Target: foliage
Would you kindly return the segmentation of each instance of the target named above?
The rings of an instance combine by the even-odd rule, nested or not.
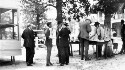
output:
[[[98,3],[92,7],[92,10],[95,12],[100,11],[106,14],[112,14],[118,11],[119,10],[119,6],[124,3],[120,3],[123,1],[121,0],[98,0]]]
[[[87,16],[90,12],[90,4],[88,0],[67,0],[63,2],[63,10],[62,8],[63,12],[62,10],[63,15],[63,19],[64,17],[66,20],[66,16],[64,15],[69,15],[68,19],[70,22],[71,18],[71,15],[73,15],[73,19],[78,20],[79,22],[80,19],[78,18],[85,16]]]
[[[45,13],[44,13],[47,9],[46,8],[46,4],[48,3],[46,3],[41,0],[21,0],[21,2],[22,6],[21,4],[22,11],[24,15],[24,22],[27,23],[31,23],[39,27],[38,28],[39,30],[40,21],[43,21],[41,20],[46,19]]]

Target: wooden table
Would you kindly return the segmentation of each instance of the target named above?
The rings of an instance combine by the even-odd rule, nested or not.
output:
[[[71,52],[70,50],[71,54],[71,56],[73,56],[72,45],[73,44],[79,44],[79,56],[80,54],[80,42],[78,41],[76,42],[70,42],[70,44],[69,44],[71,48]]]
[[[102,42],[100,41],[89,41],[89,45],[96,45],[96,53],[97,51],[96,57],[98,60],[98,45],[108,44],[107,43],[109,42],[107,41]],[[72,57],[73,56],[72,45],[73,44],[79,44],[79,54],[80,56],[81,49],[80,42],[70,42],[71,52]],[[107,49],[107,48],[106,47],[106,49]],[[106,50],[106,52],[107,52],[107,51]]]
[[[96,57],[98,60],[98,45],[108,44],[107,43],[109,42],[107,41],[102,41],[104,42],[98,41],[89,41],[89,44],[92,45],[96,45]],[[106,51],[105,52],[107,53],[107,46],[105,49]],[[106,56],[107,59],[107,54]]]

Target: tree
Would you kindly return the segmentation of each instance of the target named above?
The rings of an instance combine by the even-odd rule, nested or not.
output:
[[[31,23],[36,25],[38,30],[39,28],[40,30],[40,21],[47,18],[45,18],[45,13],[43,13],[47,10],[46,7],[47,3],[45,2],[42,1],[44,0],[21,0],[22,7],[21,5],[22,9],[22,10],[25,16],[24,21],[26,23]]]
[[[79,17],[82,17],[89,14],[90,10],[89,11],[90,4],[88,0],[56,0],[57,4],[56,3],[57,13],[57,21],[63,21],[64,18],[66,20],[67,17],[69,21],[70,21],[71,17],[68,17],[65,15],[69,15],[69,16],[73,15],[73,19],[78,20],[79,20]],[[84,11],[79,10],[81,9],[84,9]]]
[[[98,3],[96,4],[96,6],[93,6],[93,10],[95,10],[94,12],[100,11],[103,12],[105,14],[105,20],[104,20],[104,30],[105,32],[104,32],[105,34],[104,34],[104,39],[105,41],[110,41],[111,40],[111,17],[112,17],[112,14],[116,13],[118,11],[120,10],[123,11],[124,3],[125,3],[125,1],[122,0],[98,0]],[[108,50],[108,48],[107,48],[107,44],[105,44],[105,50]],[[107,57],[107,52],[105,51],[105,54],[104,55],[105,55],[105,57]],[[106,54],[106,55],[105,54]]]
[[[98,2],[94,7],[93,5],[93,9],[95,12],[100,11],[104,13],[105,15],[104,26],[105,26],[104,30],[105,28],[105,40],[107,40],[107,41],[111,39],[111,20],[112,14],[113,14],[120,10],[120,6],[122,11],[123,9],[124,3],[120,3],[123,1],[119,0],[98,0]]]

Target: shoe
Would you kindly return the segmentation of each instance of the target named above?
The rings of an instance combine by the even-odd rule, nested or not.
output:
[[[31,64],[27,64],[27,66],[34,66]]]
[[[120,54],[124,54],[121,52],[117,53]]]
[[[64,64],[60,64],[60,66],[64,66]]]
[[[84,60],[84,56],[83,58],[80,59],[83,60]]]
[[[83,58],[80,59],[83,60]]]
[[[68,63],[65,64],[68,65]]]
[[[46,66],[52,66],[50,64],[46,64]]]
[[[47,66],[53,66],[53,64],[51,63],[47,64],[45,65]]]
[[[86,58],[85,61],[87,61],[92,60],[90,58]]]
[[[96,55],[96,52],[92,53]]]

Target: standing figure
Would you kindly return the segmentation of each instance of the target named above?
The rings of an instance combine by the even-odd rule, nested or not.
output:
[[[69,61],[69,50],[68,52],[69,48],[69,39],[68,41],[69,37],[70,32],[71,33],[69,29],[65,26],[67,26],[67,24],[63,24],[65,25],[62,25],[62,28],[60,32],[59,33],[59,39],[60,37],[59,41],[60,53],[60,66],[63,66],[64,64],[68,65]]]
[[[33,62],[33,59],[35,52],[34,50],[35,46],[34,38],[35,40],[34,31],[32,30],[32,26],[29,24],[25,30],[23,32],[22,37],[24,40],[24,46],[26,49],[26,60],[27,66],[32,66]]]
[[[86,19],[85,22],[80,23],[80,34],[79,34],[81,46],[81,60],[83,60],[84,52],[84,46],[85,48],[85,59],[86,61],[91,59],[88,57],[89,41],[89,33],[91,32],[91,28],[90,23],[91,25],[91,20],[90,19]]]
[[[125,27],[124,20],[121,20],[121,27],[122,25],[121,30],[121,38],[123,42],[123,44],[121,50],[119,54],[121,54],[125,53]]]
[[[47,25],[49,27],[45,30],[45,34],[46,38],[45,44],[47,47],[47,53],[46,62],[46,66],[52,66],[53,65],[50,61],[51,52],[52,48],[52,27],[51,29],[52,25],[51,22],[48,22]]]
[[[60,21],[58,21],[58,24],[56,32],[56,44],[58,52],[57,56],[59,57],[59,64],[60,62],[60,52],[59,47],[60,49],[59,44],[59,31],[61,30],[62,22]]]
[[[94,40],[94,41],[98,40],[96,41],[101,40],[103,40],[104,36],[104,31],[102,27],[101,27],[99,22],[95,22],[94,26],[95,26],[94,30],[92,31],[94,31],[93,35],[91,35],[90,39]],[[99,52],[97,53],[99,58],[102,56],[102,46],[104,45],[98,45],[98,49],[97,47],[98,50],[97,51]]]

